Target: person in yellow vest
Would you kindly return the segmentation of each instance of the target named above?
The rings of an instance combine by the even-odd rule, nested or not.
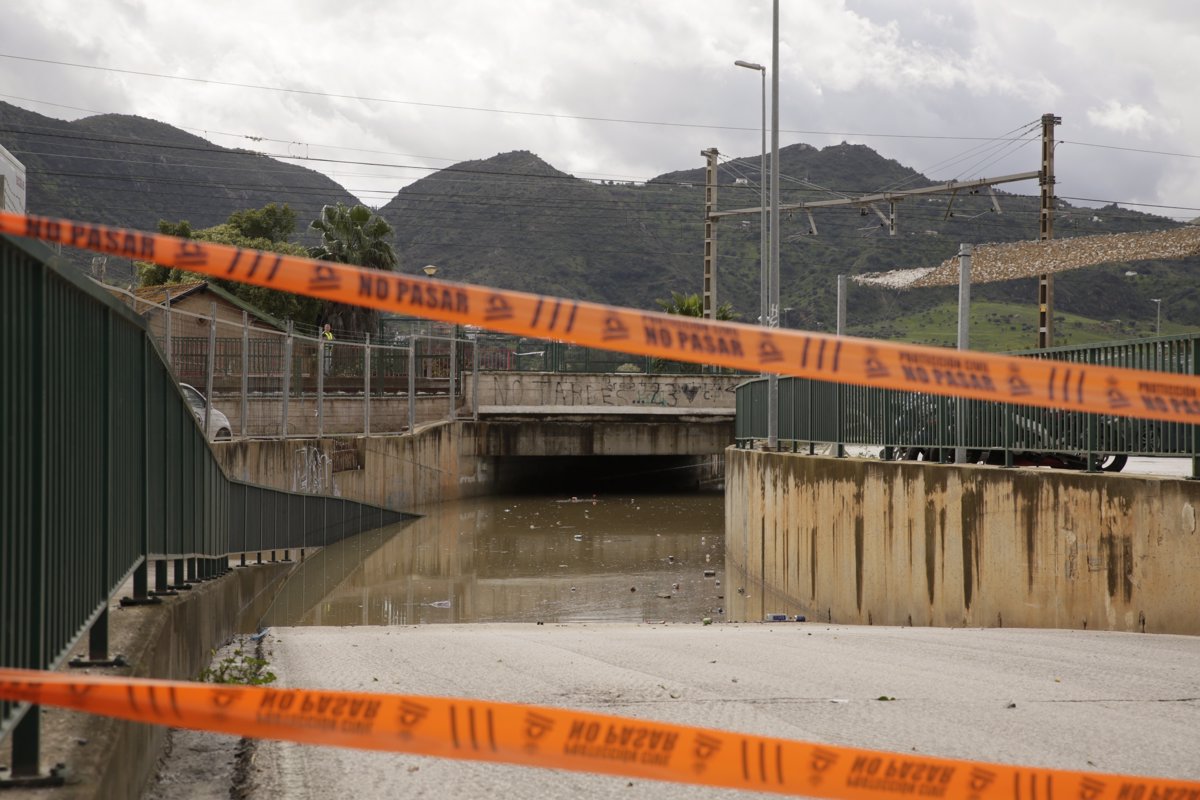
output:
[[[331,371],[332,361],[334,336],[332,332],[330,323],[325,323],[321,335],[324,353],[324,373],[327,377]]]

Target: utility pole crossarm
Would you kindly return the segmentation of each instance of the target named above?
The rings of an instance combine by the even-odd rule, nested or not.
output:
[[[1042,174],[1039,170],[990,178],[982,178],[965,181],[953,181],[922,188],[877,193],[852,197],[779,205],[781,211],[836,207],[840,206],[865,207],[877,202],[895,203],[907,197],[942,193],[1007,183],[1041,179]],[[761,210],[757,207],[719,211],[709,215],[715,218],[740,215],[759,214]]]

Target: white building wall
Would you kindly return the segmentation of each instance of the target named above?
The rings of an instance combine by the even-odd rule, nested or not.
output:
[[[18,213],[26,213],[26,173],[24,165],[2,146],[0,146],[0,210]]]

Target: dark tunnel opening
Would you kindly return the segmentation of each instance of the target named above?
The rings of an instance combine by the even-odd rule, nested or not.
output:
[[[494,461],[496,492],[504,494],[530,494],[565,493],[576,496],[604,495],[616,492],[715,491],[723,489],[723,455],[705,456],[531,456],[496,457]]]

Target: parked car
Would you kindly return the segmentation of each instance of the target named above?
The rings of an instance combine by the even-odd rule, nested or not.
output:
[[[227,441],[232,439],[232,429],[228,417],[214,406],[209,413],[209,422],[208,439],[212,441]],[[208,404],[203,394],[190,385],[181,383],[180,387],[189,406],[200,424],[204,425],[205,411]]]

